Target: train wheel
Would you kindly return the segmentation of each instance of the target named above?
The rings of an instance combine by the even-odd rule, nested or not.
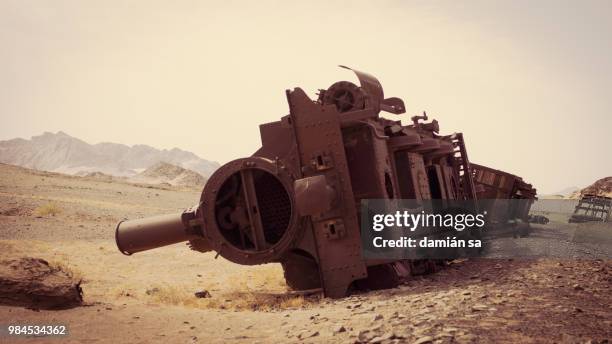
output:
[[[319,270],[317,262],[307,253],[299,251],[291,254],[285,260],[281,262],[284,271],[284,275],[287,285],[294,290],[307,290],[321,288],[321,284]]]

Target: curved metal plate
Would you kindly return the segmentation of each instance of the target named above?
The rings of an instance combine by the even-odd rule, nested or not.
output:
[[[360,82],[361,86],[366,92],[369,95],[371,103],[370,105],[378,111],[381,103],[384,99],[384,94],[383,89],[378,79],[371,75],[367,73],[359,71],[343,65],[339,65],[339,67],[347,69],[353,71],[356,75]]]

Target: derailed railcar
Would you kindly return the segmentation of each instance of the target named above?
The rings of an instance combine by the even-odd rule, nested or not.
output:
[[[596,222],[608,222],[612,220],[612,198],[595,194],[586,194],[581,197],[576,206],[574,212],[567,222],[571,223]]]
[[[515,175],[478,164],[471,163],[471,172],[476,191],[476,196],[483,211],[487,211],[487,215],[488,219],[491,224],[503,224],[511,221],[515,221],[519,220],[526,223],[529,223],[529,213],[531,206],[536,199],[537,190],[530,184],[526,182],[520,177]]]

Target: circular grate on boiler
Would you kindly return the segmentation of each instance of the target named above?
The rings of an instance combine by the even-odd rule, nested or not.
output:
[[[269,172],[259,169],[246,169],[231,175],[222,185],[216,199],[215,209],[216,221],[222,235],[234,246],[242,250],[261,250],[278,243],[289,228],[292,214],[291,201],[288,193],[279,179]],[[252,178],[252,187],[256,197],[258,206],[253,209],[253,214],[261,219],[265,247],[256,247],[253,227],[247,211],[245,188],[249,188],[244,179],[248,173]]]
[[[291,202],[289,196],[282,183],[276,177],[269,173],[262,170],[255,170],[253,173],[256,194],[260,216],[264,230],[264,235],[267,242],[271,244],[277,243],[282,237],[288,228],[291,218]]]

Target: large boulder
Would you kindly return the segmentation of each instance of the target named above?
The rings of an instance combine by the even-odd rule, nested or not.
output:
[[[63,309],[82,305],[82,290],[80,286],[81,281],[74,278],[72,274],[58,267],[53,267],[44,259],[26,257],[0,261],[0,304],[20,306],[35,309]]]

